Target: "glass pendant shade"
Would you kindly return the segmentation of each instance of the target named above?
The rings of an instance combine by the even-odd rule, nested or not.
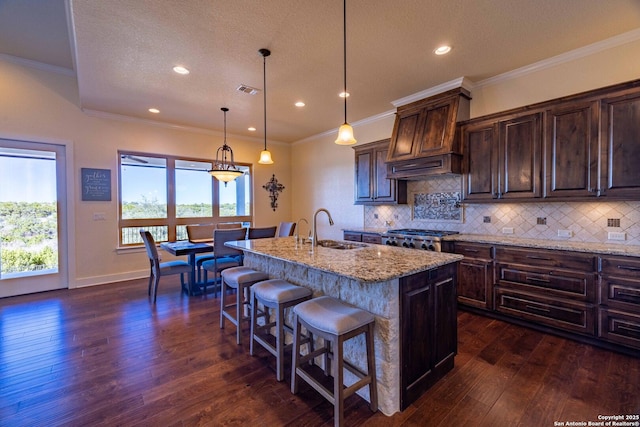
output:
[[[238,177],[243,175],[242,171],[238,169],[234,162],[233,152],[230,146],[227,145],[226,140],[226,113],[229,109],[223,106],[222,110],[224,114],[224,137],[223,146],[219,147],[216,152],[216,158],[212,169],[208,171],[213,177],[226,184],[234,180]]]
[[[353,129],[349,124],[345,122],[344,124],[340,126],[338,133],[338,137],[335,141],[336,144],[341,145],[352,145],[357,143],[356,139],[354,138]]]
[[[272,159],[270,151],[266,150],[261,151],[260,156],[258,163],[263,164],[272,164],[274,163]]]

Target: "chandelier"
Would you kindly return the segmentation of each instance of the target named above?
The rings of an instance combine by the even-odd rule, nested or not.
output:
[[[225,186],[226,186],[228,182],[235,180],[239,176],[244,175],[242,171],[238,169],[234,162],[233,152],[230,146],[227,145],[226,140],[226,114],[229,109],[225,107],[220,108],[224,114],[224,136],[223,145],[217,149],[215,162],[212,169],[208,171],[211,175],[220,181],[224,182]]]

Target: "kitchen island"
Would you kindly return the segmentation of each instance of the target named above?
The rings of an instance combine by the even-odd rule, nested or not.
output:
[[[378,383],[379,409],[388,416],[405,408],[452,368],[457,346],[456,303],[456,266],[462,255],[421,251],[377,245],[360,244],[353,249],[338,249],[299,243],[292,237],[227,242],[227,245],[244,251],[244,265],[266,272],[270,278],[278,278],[312,289],[314,297],[328,295],[371,312],[376,318],[375,333],[376,372]],[[364,339],[357,337],[345,343],[345,357],[358,366],[365,368]],[[363,388],[360,395],[368,400],[368,392]],[[355,379],[345,376],[348,384]]]

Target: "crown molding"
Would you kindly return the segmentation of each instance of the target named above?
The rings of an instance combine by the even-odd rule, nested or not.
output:
[[[40,62],[18,57],[16,56],[5,54],[0,53],[0,61],[8,62],[10,63],[44,71],[51,72],[72,77],[76,77],[76,73],[73,70],[66,68],[47,64]]]
[[[472,81],[465,77],[460,77],[441,84],[419,92],[399,99],[391,102],[396,108],[417,101],[454,89],[462,87],[470,92],[476,86]]]

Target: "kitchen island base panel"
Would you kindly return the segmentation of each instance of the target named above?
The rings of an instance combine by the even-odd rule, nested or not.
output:
[[[378,409],[387,416],[400,411],[400,379],[399,370],[400,362],[399,345],[400,330],[399,321],[399,279],[392,279],[386,282],[372,283],[363,283],[335,274],[322,271],[255,253],[245,252],[244,265],[267,273],[270,278],[277,278],[311,289],[314,297],[325,295],[334,297],[370,312],[375,316],[374,338],[378,400]],[[364,338],[360,336],[347,341],[344,348],[344,358],[362,370],[366,371],[366,350]],[[344,380],[348,387],[359,379],[346,370]],[[370,402],[368,388],[358,391],[359,396]],[[319,366],[323,366],[322,357],[315,360]]]

